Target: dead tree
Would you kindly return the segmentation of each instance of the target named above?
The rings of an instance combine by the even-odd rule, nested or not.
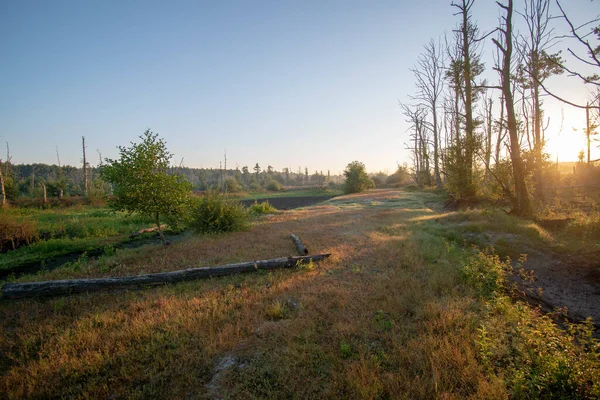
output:
[[[47,204],[47,195],[46,186],[44,182],[41,182],[42,192],[42,202],[44,208]]]
[[[522,84],[524,90],[528,90],[531,103],[531,113],[532,120],[531,124],[533,140],[533,148],[535,156],[534,175],[536,192],[536,198],[543,199],[543,180],[542,175],[543,159],[542,155],[544,142],[542,122],[543,118],[543,111],[540,90],[540,84],[552,75],[562,73],[563,69],[559,66],[563,63],[558,53],[549,54],[547,50],[556,42],[553,32],[549,27],[549,23],[552,18],[549,11],[550,7],[550,0],[526,0],[524,13],[520,13],[526,23],[528,35],[520,40],[519,51],[524,62],[523,69],[524,74]],[[529,132],[529,123],[527,127]]]
[[[279,268],[295,268],[307,262],[317,262],[327,259],[331,254],[319,254],[296,257],[288,257],[265,260],[261,260],[211,267],[194,268],[182,270],[133,276],[99,278],[45,281],[39,282],[7,283],[1,287],[2,298],[28,298],[35,297],[68,295],[76,293],[121,289],[132,287],[139,287],[168,284],[205,278],[209,278],[244,273],[254,272],[258,270],[271,270]]]
[[[83,162],[83,176],[84,194],[87,198],[88,194],[88,177],[87,168],[86,151],[85,138],[86,137],[82,136],[82,142]]]
[[[425,51],[418,58],[416,67],[411,70],[416,78],[417,94],[412,98],[422,103],[431,113],[432,117],[431,126],[431,130],[433,134],[433,155],[434,177],[438,188],[442,187],[439,164],[440,154],[440,123],[438,115],[439,107],[444,87],[444,54],[441,50],[441,46],[432,39],[425,47]]]
[[[425,121],[427,114],[426,109],[422,106],[413,106],[402,104],[405,116],[408,117],[407,122],[411,123],[410,129],[414,132],[410,136],[413,147],[406,146],[413,154],[415,176],[414,177],[417,185],[421,186],[430,184],[430,170],[428,144],[429,142],[426,136],[426,130]]]
[[[0,204],[3,208],[5,206],[6,202],[6,197],[5,188],[4,179],[1,167],[0,168],[0,192],[1,190],[0,199]],[[2,159],[0,159],[0,167],[2,163]]]
[[[494,43],[500,51],[502,55],[502,62],[501,66],[497,66],[496,70],[500,73],[502,93],[504,94],[507,122],[507,127],[510,140],[510,150],[516,194],[516,203],[513,210],[516,214],[524,217],[528,217],[532,214],[532,210],[529,195],[525,181],[525,173],[521,155],[521,151],[519,143],[519,137],[513,97],[511,71],[511,63],[513,55],[513,26],[512,22],[513,12],[513,0],[507,0],[507,4],[497,3],[506,13],[502,18],[502,23],[498,30],[500,34],[498,39],[492,39]]]
[[[484,154],[484,161],[486,168],[486,178],[489,179],[489,173],[491,162],[492,137],[493,127],[493,99],[486,97],[483,100],[485,113],[484,117],[485,129]]]

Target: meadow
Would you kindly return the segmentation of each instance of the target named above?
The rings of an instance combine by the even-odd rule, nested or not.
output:
[[[499,254],[514,252],[507,242],[528,243],[526,250],[544,252],[566,251],[565,232],[553,232],[493,209],[445,211],[441,197],[435,193],[379,190],[337,197],[319,205],[257,217],[247,231],[216,235],[190,235],[168,246],[147,246],[142,249],[123,249],[94,260],[82,260],[78,268],[59,268],[15,281],[129,275],[292,255],[296,252],[288,233],[298,234],[312,253],[332,253],[328,260],[287,270],[240,275],[152,288],[41,299],[0,302],[0,391],[8,398],[36,397],[110,398],[412,398],[597,398],[600,394],[600,348],[593,334],[593,322],[573,323],[561,313],[546,313],[519,300],[521,291],[508,277],[519,267],[494,253],[488,245],[500,242]]]

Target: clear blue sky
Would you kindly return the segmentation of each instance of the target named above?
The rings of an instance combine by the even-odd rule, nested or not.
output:
[[[56,162],[56,145],[63,164],[79,165],[81,135],[88,141],[88,158],[96,165],[99,150],[105,158],[117,156],[116,145],[127,145],[148,127],[164,136],[177,164],[184,156],[184,165],[192,167],[218,167],[226,148],[229,167],[252,165],[299,168],[339,172],[352,160],[362,160],[370,171],[395,169],[396,162],[410,161],[404,149],[407,125],[397,104],[415,90],[410,69],[428,38],[441,36],[457,24],[449,0],[421,1],[212,1],[0,1],[0,143],[9,142],[14,163]],[[498,11],[493,0],[479,0],[476,4],[476,18],[483,31],[496,25]],[[568,0],[569,7],[584,17],[600,7],[588,0]]]

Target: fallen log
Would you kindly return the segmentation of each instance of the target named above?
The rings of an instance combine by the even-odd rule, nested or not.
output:
[[[331,254],[320,254],[300,257],[289,257],[232,264],[220,266],[196,268],[160,273],[121,277],[63,280],[45,281],[41,282],[7,283],[2,288],[2,294],[4,298],[20,298],[63,295],[67,294],[124,288],[130,286],[158,285],[192,280],[196,279],[214,277],[250,272],[258,270],[269,270],[279,268],[292,268],[302,263],[312,261],[320,261],[327,258]]]
[[[301,256],[305,256],[309,254],[309,252],[307,248],[301,241],[297,236],[292,233],[290,235],[292,240],[295,242],[297,248],[299,253]]]
[[[153,232],[158,230],[158,227],[156,226],[154,227],[148,228],[144,228],[132,233],[132,234],[129,235],[129,238],[132,239],[144,233],[146,233]],[[165,224],[162,224],[160,227],[162,231],[164,229],[168,226]]]

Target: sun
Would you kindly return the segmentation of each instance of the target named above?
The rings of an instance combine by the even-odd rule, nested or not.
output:
[[[587,145],[585,134],[585,113],[578,112],[581,110],[570,111],[565,110],[562,117],[550,122],[545,133],[546,145],[545,150],[550,156],[552,161],[556,161],[557,157],[559,162],[573,161],[577,161],[578,155],[581,150],[586,151]]]

